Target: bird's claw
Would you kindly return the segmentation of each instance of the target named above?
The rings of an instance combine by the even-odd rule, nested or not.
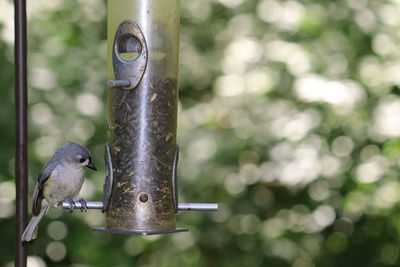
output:
[[[84,199],[82,198],[77,201],[81,203],[81,209],[80,207],[81,212],[87,212],[87,201]]]
[[[65,209],[70,213],[73,213],[73,211],[76,207],[75,202],[71,199],[65,199],[66,202],[68,202],[69,206],[68,208]]]

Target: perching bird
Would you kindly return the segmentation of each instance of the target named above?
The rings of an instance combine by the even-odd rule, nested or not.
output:
[[[51,207],[56,207],[65,200],[69,201],[72,209],[75,202],[71,199],[75,199],[81,189],[85,175],[85,167],[95,170],[97,170],[91,160],[91,155],[88,149],[78,144],[69,142],[56,151],[54,155],[44,166],[39,175],[33,194],[32,213],[32,217],[22,236],[22,241],[29,241],[36,238],[38,225],[43,216],[48,212]],[[86,206],[86,201],[81,199],[82,206]]]

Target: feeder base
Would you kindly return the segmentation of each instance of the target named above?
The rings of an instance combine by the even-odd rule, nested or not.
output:
[[[169,229],[163,230],[121,230],[117,229],[97,228],[93,228],[92,230],[96,232],[116,233],[119,234],[139,235],[145,236],[150,235],[165,234],[181,232],[186,232],[189,230],[186,228]]]

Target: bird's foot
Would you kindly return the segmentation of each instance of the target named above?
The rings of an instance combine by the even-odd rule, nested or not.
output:
[[[87,212],[87,201],[85,199],[81,198],[77,201],[81,203],[81,209],[80,207],[81,212]]]
[[[73,211],[76,207],[75,202],[71,199],[67,198],[69,199],[65,199],[66,203],[67,201],[69,205],[69,207],[65,209],[70,213],[74,212]]]

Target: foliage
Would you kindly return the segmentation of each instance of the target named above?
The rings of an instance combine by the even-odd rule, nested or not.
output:
[[[70,215],[60,210],[54,210],[41,222],[39,237],[29,248],[30,266],[285,266],[301,267],[324,266],[396,266],[400,264],[399,251],[400,216],[396,213],[399,208],[400,184],[397,178],[400,150],[400,101],[399,97],[400,57],[398,41],[400,1],[369,0],[323,1],[233,0],[204,0],[200,1],[182,1],[181,19],[179,143],[181,148],[179,171],[181,202],[220,202],[220,210],[215,213],[180,213],[177,225],[191,229],[188,233],[149,237],[110,235],[91,232],[91,228],[105,225],[103,215],[97,211]],[[30,189],[34,184],[38,172],[57,147],[70,140],[88,145],[98,166],[102,162],[106,131],[105,105],[106,101],[106,2],[98,0],[42,0],[29,2],[29,147]],[[15,195],[13,191],[13,121],[3,115],[0,120],[3,130],[0,134],[0,225],[2,230],[0,248],[0,266],[12,266]],[[12,9],[12,1],[3,1],[0,5],[0,72],[3,91],[0,108],[2,114],[9,114],[13,108]],[[104,166],[96,173],[89,173],[82,195],[91,200],[101,200]]]

